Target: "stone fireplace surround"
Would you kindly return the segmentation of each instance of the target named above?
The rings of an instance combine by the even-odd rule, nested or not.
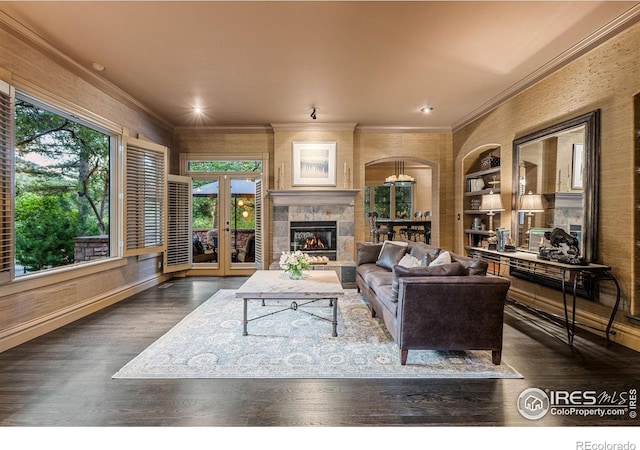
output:
[[[272,217],[273,245],[272,262],[278,261],[283,251],[289,251],[290,235],[290,223],[302,221],[335,221],[337,225],[337,261],[353,261],[355,244],[354,231],[354,197],[360,190],[282,190],[269,192],[272,199],[273,209]]]

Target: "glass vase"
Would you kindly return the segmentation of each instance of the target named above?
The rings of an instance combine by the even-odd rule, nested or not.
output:
[[[303,279],[303,273],[301,268],[297,267],[291,267],[288,271],[289,277],[290,279],[295,280],[299,280]]]

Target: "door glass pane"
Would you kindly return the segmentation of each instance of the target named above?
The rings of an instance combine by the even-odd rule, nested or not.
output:
[[[375,210],[380,218],[390,218],[390,187],[386,186],[374,186],[374,194]]]
[[[255,262],[255,234],[256,230],[255,223],[255,202],[256,184],[255,180],[231,178],[230,194],[231,218],[230,222],[231,234],[231,238],[230,245],[231,249],[232,263],[240,263]]]
[[[193,180],[192,217],[193,245],[193,263],[218,263],[218,202],[219,182],[208,180]]]
[[[411,194],[412,190],[411,186],[395,186],[395,217],[401,219],[409,218],[412,214],[411,207]]]

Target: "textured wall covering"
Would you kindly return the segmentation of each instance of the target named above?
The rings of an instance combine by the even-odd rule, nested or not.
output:
[[[502,150],[502,188],[503,200],[509,200],[512,190],[510,183],[512,176],[512,143],[514,139],[544,127],[596,109],[601,109],[600,199],[598,244],[599,248],[599,262],[612,266],[615,275],[621,284],[623,301],[622,310],[638,315],[640,307],[633,262],[636,237],[634,227],[634,97],[640,90],[640,24],[636,24],[472,123],[454,132],[453,141],[456,182],[456,211],[462,210],[463,177],[465,162],[476,153],[477,149],[490,143],[500,145]],[[550,305],[557,303],[559,293],[534,286],[520,286],[530,292],[530,300],[551,299]],[[589,302],[581,302],[579,309],[593,315],[592,320],[607,314],[609,310]],[[599,305],[608,306],[613,300],[611,287],[603,283]],[[463,229],[456,223],[456,250],[461,251],[463,244]],[[501,226],[510,227],[510,215],[508,211],[501,216]],[[618,325],[626,321],[621,313]]]

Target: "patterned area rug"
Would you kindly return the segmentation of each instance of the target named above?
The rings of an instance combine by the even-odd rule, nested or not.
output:
[[[235,298],[234,290],[221,290],[121,369],[113,378],[523,378],[504,360],[500,366],[492,365],[490,351],[410,351],[407,365],[400,366],[398,348],[380,320],[371,318],[369,311],[361,296],[354,291],[349,291],[338,303],[338,337],[331,337],[332,324],[314,316],[330,318],[332,309],[327,300],[293,310],[289,302],[268,301],[265,307],[257,299],[249,302],[249,319],[264,315],[265,317],[248,322],[248,336],[242,336],[243,301]]]

